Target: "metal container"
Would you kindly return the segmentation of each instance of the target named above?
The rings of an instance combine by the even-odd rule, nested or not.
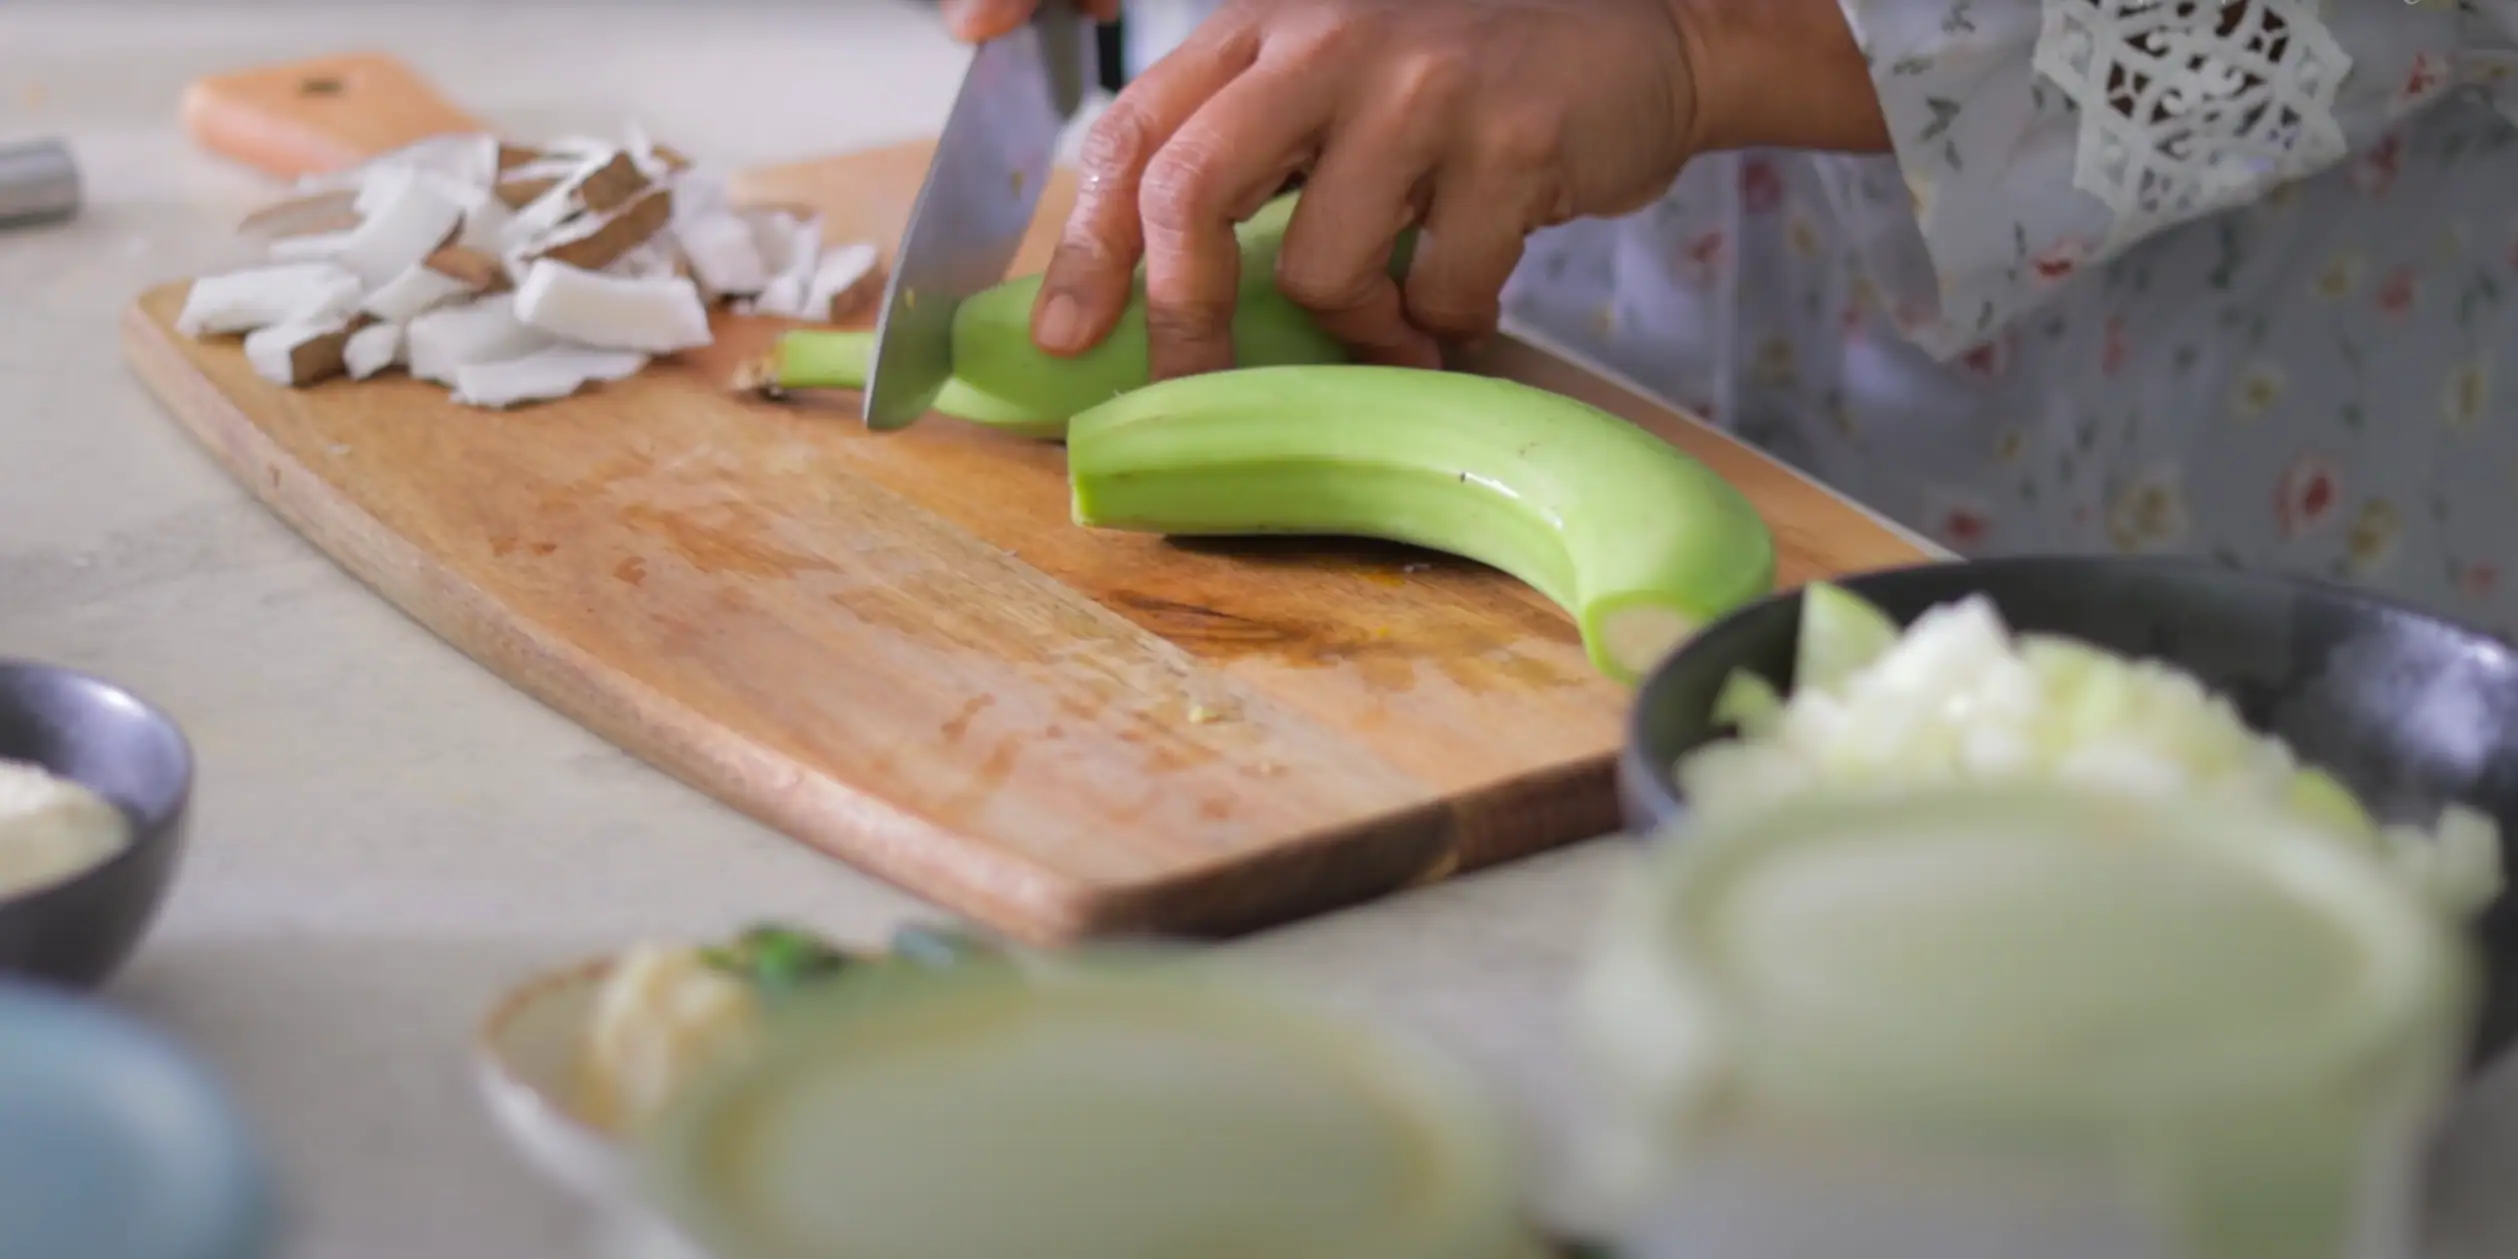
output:
[[[0,228],[65,220],[76,215],[81,203],[81,182],[73,156],[65,143],[54,138],[0,146]]]

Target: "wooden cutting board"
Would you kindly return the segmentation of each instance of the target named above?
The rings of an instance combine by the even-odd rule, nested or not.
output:
[[[610,740],[784,833],[1010,934],[1043,943],[1108,932],[1220,933],[1263,926],[1612,830],[1616,822],[1611,770],[1628,693],[1588,669],[1569,619],[1516,582],[1479,566],[1404,548],[1322,541],[1187,545],[1072,526],[1060,450],[937,416],[895,435],[869,434],[847,396],[814,406],[737,399],[720,382],[776,325],[724,315],[717,345],[567,401],[500,414],[456,407],[439,387],[391,377],[290,391],[255,378],[233,340],[198,344],[171,331],[183,284],[141,295],[123,323],[129,360],[170,412],[253,494],[351,573],[480,663]],[[1505,338],[1475,366],[1606,406],[1682,446],[1748,491],[1777,533],[1783,583],[1919,559],[1917,547],[1834,495],[1724,435],[1531,346]],[[897,240],[929,151],[920,143],[748,173],[745,197],[817,206],[837,239]],[[369,150],[411,138],[412,125],[308,127],[322,142]],[[1073,187],[1060,177],[1016,270],[1041,267]],[[418,127],[470,125],[457,109],[399,102]],[[246,131],[292,162],[285,127]],[[294,66],[229,81],[264,86]],[[215,98],[205,139],[220,145]]]

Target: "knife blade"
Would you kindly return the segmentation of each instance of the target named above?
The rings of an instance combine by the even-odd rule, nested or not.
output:
[[[925,413],[951,375],[951,321],[961,301],[1002,281],[1031,225],[1062,134],[1080,107],[1092,79],[1093,31],[1067,0],[1048,0],[1027,26],[977,48],[947,119],[888,278],[863,403],[863,421],[874,430],[905,428]]]

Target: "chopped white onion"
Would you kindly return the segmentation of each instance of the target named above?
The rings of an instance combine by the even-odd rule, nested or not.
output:
[[[2497,896],[2501,883],[2498,830],[2492,820],[2462,806],[2451,807],[2431,834],[2410,826],[2379,826],[2334,778],[2301,763],[2285,742],[2251,729],[2227,698],[2210,692],[2194,676],[2155,660],[2125,658],[2051,635],[2013,635],[1989,599],[1980,595],[1930,609],[1900,633],[1876,611],[1835,587],[1820,585],[1805,594],[1798,686],[1788,700],[1742,701],[1741,738],[1707,745],[1676,768],[1692,812],[1711,817],[1772,805],[1821,785],[1901,786],[2038,777],[2150,798],[2234,798],[2290,812],[2332,833],[2391,857],[2446,906],[2469,911]]]

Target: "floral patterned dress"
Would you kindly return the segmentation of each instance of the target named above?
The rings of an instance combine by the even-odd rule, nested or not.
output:
[[[1511,311],[1965,555],[2033,551],[2185,552],[2367,584],[2506,635],[2518,635],[2518,593],[2503,576],[2518,540],[2518,402],[2507,357],[2518,340],[2518,161],[2501,78],[2518,62],[2518,0],[2408,5],[2395,0],[2246,0],[2225,5],[2128,0],[1845,0],[1892,127],[1893,157],[1747,152],[1697,161],[1660,205],[1623,221],[1574,223],[1539,235],[1509,294]]]
[[[2518,450],[2518,132],[2518,0],[1841,0],[1869,59],[1895,144],[1891,156],[1748,151],[1700,158],[1657,206],[1624,219],[1576,222],[1537,235],[1506,296],[1509,313],[1965,555],[2049,551],[2182,552],[2361,583],[2518,638]]]

